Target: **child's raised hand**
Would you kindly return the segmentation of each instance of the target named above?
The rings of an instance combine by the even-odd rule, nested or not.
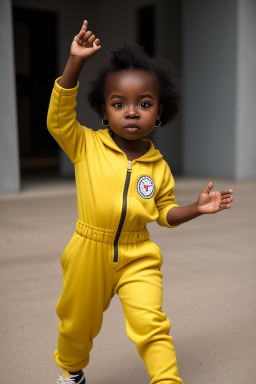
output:
[[[101,47],[99,38],[96,38],[94,34],[90,31],[87,30],[88,26],[88,22],[89,21],[85,20],[79,33],[75,36],[71,46],[71,48],[70,52],[71,56],[81,60],[84,61],[94,55]]]
[[[209,182],[207,186],[204,188],[199,196],[197,203],[197,209],[198,213],[203,214],[208,213],[215,213],[220,211],[224,209],[227,209],[231,207],[230,203],[233,201],[233,195],[232,197],[233,190],[231,189],[223,191],[209,192],[211,191],[213,187],[213,183]]]

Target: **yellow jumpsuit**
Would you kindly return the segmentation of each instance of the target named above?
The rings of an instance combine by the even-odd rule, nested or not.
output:
[[[167,221],[167,212],[173,207],[178,206],[174,202],[174,181],[169,167],[151,141],[144,140],[149,151],[138,159],[128,162],[127,157],[114,142],[109,129],[94,131],[79,124],[76,120],[76,98],[78,86],[72,89],[64,89],[58,85],[57,79],[52,93],[47,120],[49,131],[69,157],[74,164],[77,190],[78,219],[75,232],[63,254],[61,260],[63,271],[63,290],[57,305],[57,313],[60,319],[58,348],[54,353],[55,362],[64,369],[73,372],[83,368],[89,363],[89,353],[92,347],[93,339],[99,332],[102,324],[103,312],[107,309],[114,294],[118,293],[123,308],[128,336],[136,345],[139,353],[145,363],[152,384],[158,383],[166,384],[183,383],[178,376],[176,358],[171,336],[169,335],[170,321],[162,311],[162,274],[160,270],[162,257],[159,247],[150,240],[146,224],[155,220],[161,225],[170,227]]]

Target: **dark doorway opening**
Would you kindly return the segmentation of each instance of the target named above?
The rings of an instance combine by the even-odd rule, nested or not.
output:
[[[154,5],[150,5],[138,9],[137,12],[137,43],[142,46],[143,46],[145,50],[149,56],[153,57],[155,53],[155,7]]]
[[[25,8],[13,7],[13,14],[14,36],[15,60],[16,83],[18,118],[19,146],[21,173],[21,178],[29,176],[50,174],[58,172],[58,146],[48,132],[46,126],[46,118],[52,86],[57,74],[57,14],[52,12],[47,12]]]
[[[155,5],[150,5],[137,9],[137,43],[144,48],[145,52],[152,58],[155,54]],[[154,141],[154,131],[152,131],[146,138]]]

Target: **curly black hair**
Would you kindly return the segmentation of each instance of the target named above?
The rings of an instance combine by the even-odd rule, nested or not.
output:
[[[102,107],[105,103],[104,96],[104,87],[108,76],[112,73],[129,69],[140,69],[149,71],[157,77],[159,83],[160,95],[159,103],[164,107],[161,116],[161,121],[163,125],[173,120],[180,111],[181,95],[177,82],[176,73],[172,65],[168,62],[162,59],[150,58],[145,52],[142,47],[136,44],[124,44],[111,50],[110,60],[99,72],[97,77],[90,85],[88,96],[88,100],[92,108],[102,117]]]

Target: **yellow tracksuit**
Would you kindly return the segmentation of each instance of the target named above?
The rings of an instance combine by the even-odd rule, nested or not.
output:
[[[167,164],[151,141],[145,140],[148,152],[139,158],[130,162],[113,140],[109,129],[94,131],[80,125],[76,120],[76,98],[78,87],[71,89],[64,89],[59,86],[56,79],[51,98],[47,121],[49,131],[69,157],[74,164],[77,190],[78,218],[75,232],[62,256],[61,262],[63,269],[63,290],[57,306],[57,313],[60,319],[58,348],[55,352],[55,360],[58,365],[69,371],[78,371],[88,364],[92,341],[100,330],[104,311],[109,305],[114,294],[118,293],[123,308],[128,336],[136,345],[139,353],[146,365],[152,384],[158,383],[165,384],[183,383],[178,374],[176,359],[171,336],[169,337],[170,321],[162,311],[162,274],[160,270],[162,257],[159,247],[149,239],[149,234],[146,228],[146,224],[155,220],[161,225],[170,227],[167,221],[167,212],[173,207],[178,206],[174,202],[174,180]]]

